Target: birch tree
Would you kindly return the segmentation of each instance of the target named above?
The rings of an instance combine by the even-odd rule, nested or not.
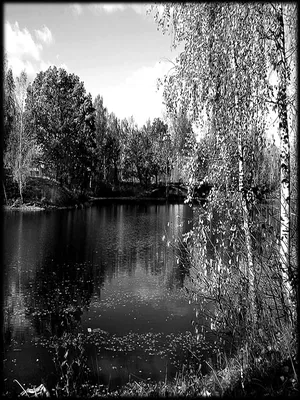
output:
[[[176,103],[182,101],[196,119],[204,108],[215,132],[223,146],[223,154],[227,151],[227,143],[234,144],[239,161],[238,174],[239,189],[241,200],[240,206],[244,223],[244,232],[247,252],[248,266],[245,272],[248,282],[251,308],[247,316],[256,322],[254,276],[251,238],[249,229],[248,212],[245,196],[244,178],[243,135],[249,134],[253,127],[245,125],[245,119],[244,114],[255,114],[249,98],[253,93],[247,84],[243,86],[243,80],[247,82],[244,60],[248,57],[247,62],[249,66],[253,59],[253,50],[247,41],[249,37],[243,37],[245,29],[245,24],[250,24],[249,9],[219,4],[187,5],[174,5],[165,7],[164,19],[172,19],[174,40],[185,40],[185,50],[180,54],[177,66],[177,74],[170,77],[165,88],[165,96],[172,108],[172,100],[176,97]],[[229,164],[231,160],[227,159],[225,163]],[[233,136],[235,140],[229,140]]]
[[[280,247],[281,263],[283,275],[283,283],[286,293],[288,304],[291,305],[292,288],[291,287],[290,254],[290,141],[288,125],[287,108],[287,99],[288,69],[285,48],[285,30],[282,3],[274,6],[275,31],[273,34],[273,39],[275,43],[277,60],[276,65],[278,76],[278,89],[277,100],[279,123],[280,145],[280,172],[281,202],[280,215],[281,219],[280,230]]]
[[[184,3],[166,3],[152,9],[156,21],[164,33],[171,32],[173,48],[181,44],[184,48],[177,58],[172,74],[164,78],[164,96],[169,113],[177,112],[179,106],[186,107],[195,121],[205,120],[209,131],[214,133],[219,151],[220,159],[215,169],[214,184],[217,189],[225,183],[225,192],[228,193],[228,175],[231,175],[230,184],[237,180],[239,192],[239,207],[242,219],[247,257],[247,269],[245,273],[247,280],[250,299],[249,319],[255,323],[257,319],[255,287],[255,266],[253,262],[251,233],[249,227],[249,208],[251,208],[251,185],[253,181],[253,173],[249,167],[257,155],[256,151],[266,129],[265,120],[269,110],[268,106],[273,101],[277,107],[281,146],[281,227],[280,242],[281,266],[285,296],[289,305],[291,301],[291,275],[289,257],[290,252],[289,243],[290,220],[289,211],[289,135],[287,121],[287,108],[286,89],[288,77],[288,69],[286,64],[284,26],[283,14],[281,5],[266,4]],[[268,79],[268,73],[273,66],[277,69],[278,85],[277,98],[273,98],[274,89]],[[220,190],[213,190],[214,195],[221,201],[224,196]]]
[[[5,167],[10,171],[14,180],[18,185],[20,200],[23,204],[23,191],[30,173],[30,169],[34,159],[39,153],[39,149],[35,141],[34,136],[27,126],[25,105],[27,96],[28,81],[26,72],[22,71],[19,77],[16,78],[15,85],[11,70],[8,70],[5,88],[5,96],[6,100],[5,113],[5,140],[4,163]]]

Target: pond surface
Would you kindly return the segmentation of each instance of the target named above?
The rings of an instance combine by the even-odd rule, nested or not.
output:
[[[175,376],[176,371],[191,358],[198,362],[205,353],[211,351],[213,337],[208,336],[201,346],[197,343],[191,321],[194,316],[194,310],[184,288],[184,282],[188,277],[188,269],[185,263],[180,242],[181,236],[191,228],[192,208],[187,205],[125,205],[113,203],[109,205],[99,204],[80,210],[59,210],[48,212],[5,212],[4,217],[4,327],[4,377],[7,388],[19,389],[14,378],[26,387],[44,382],[51,386],[50,377],[56,374],[48,344],[52,337],[62,338],[64,333],[83,334],[89,367],[96,382],[116,387],[125,383],[131,378],[158,380]]]

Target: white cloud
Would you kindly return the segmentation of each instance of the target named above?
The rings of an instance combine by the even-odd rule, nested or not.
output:
[[[43,45],[34,40],[32,35],[27,28],[20,29],[18,22],[12,24],[6,20],[5,24],[4,37],[4,48],[7,55],[8,67],[11,67],[15,78],[19,76],[22,70],[26,71],[29,81],[33,80],[38,72],[47,70],[51,63],[47,62],[42,58],[43,54]],[[42,30],[35,30],[36,38],[46,43],[51,43],[52,37],[50,30],[44,26]],[[61,65],[66,69],[64,64]]]
[[[36,70],[35,67],[31,61],[25,60],[21,60],[20,58],[13,56],[9,57],[8,58],[8,67],[11,67],[13,72],[14,77],[20,76],[21,72],[25,70],[30,81],[35,74],[36,74]]]
[[[71,11],[75,16],[79,16],[80,15],[83,13],[83,8],[80,4],[76,3],[73,4],[69,6],[71,10]]]
[[[146,15],[146,12],[147,10],[150,6],[150,4],[146,3],[132,3],[127,5],[132,8],[137,14]]]
[[[42,71],[46,71],[51,65],[51,63],[47,62],[41,61],[39,65],[39,70]]]
[[[110,4],[104,4],[102,7],[104,11],[108,13],[112,13],[117,11],[121,11],[125,10],[126,7],[122,4],[112,3]]]
[[[124,84],[117,87],[107,88],[102,88],[101,93],[102,93],[105,105],[108,108],[109,112],[113,112],[120,118],[130,117],[132,114],[136,122],[140,127],[146,122],[148,118],[153,119],[157,117],[163,118],[163,114],[166,109],[162,103],[162,90],[157,91],[157,78],[162,77],[171,69],[171,63],[164,61],[162,62],[158,62],[152,66],[139,68],[125,80]]]
[[[27,29],[20,30],[18,22],[12,25],[6,20],[4,34],[5,38],[4,42],[4,46],[9,59],[17,56],[28,56],[33,59],[38,61],[41,57],[42,45],[34,42],[33,38]]]
[[[51,44],[53,41],[53,37],[51,32],[49,28],[44,25],[45,26],[41,29],[43,30],[35,30],[36,37],[40,40],[47,44]]]
[[[89,7],[91,11],[96,13],[100,13],[104,12],[110,14],[119,11],[124,11],[127,5],[115,3],[102,3],[100,4],[91,4]]]
[[[89,6],[90,10],[96,13],[103,13],[111,14],[117,12],[124,11],[127,9],[132,9],[135,13],[143,15],[147,14],[146,13],[146,11],[149,5],[148,3],[100,3],[96,4],[92,4]]]

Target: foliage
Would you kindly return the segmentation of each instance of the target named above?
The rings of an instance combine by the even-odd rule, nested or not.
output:
[[[4,167],[5,167],[11,170],[14,164],[17,157],[17,140],[15,131],[16,117],[15,90],[15,84],[11,68],[4,72],[4,100],[3,105],[4,127],[3,147],[4,153]]]
[[[59,380],[54,390],[54,395],[58,397],[69,396],[80,396],[82,393],[82,386],[86,381],[90,369],[87,367],[84,346],[84,339],[81,333],[75,336],[70,334],[64,334],[61,340],[57,340],[53,339],[52,346],[54,350],[54,356],[53,358]]]
[[[15,117],[16,113],[15,94],[15,84],[13,76],[12,69],[7,67],[7,63],[4,57],[4,72],[3,76],[4,81],[3,88],[4,92],[3,101],[3,113],[4,127],[3,146],[4,154],[6,152],[9,140],[9,134],[13,131],[14,127]]]
[[[169,133],[171,142],[170,149],[170,159],[172,171],[173,178],[172,179],[174,182],[179,181],[188,182],[190,158],[193,154],[196,143],[195,135],[192,126],[191,120],[188,116],[186,110],[180,109],[178,113],[169,116]]]
[[[63,68],[51,67],[46,71],[38,73],[33,82],[28,85],[24,75],[15,85],[11,70],[8,70],[5,76],[5,112],[6,140],[5,165],[14,175],[22,191],[29,174],[36,173],[54,179],[78,195],[83,192],[96,195],[103,192],[103,187],[117,190],[123,182],[130,181],[133,185],[137,180],[146,188],[155,180],[156,184],[169,179],[177,158],[182,156],[180,168],[183,167],[194,139],[190,122],[184,114],[178,116],[172,130],[159,118],[147,122],[142,128],[138,128],[133,118],[120,120],[104,106],[103,96],[98,95],[93,102],[90,94],[86,94],[85,88],[77,75],[67,73]],[[19,96],[15,96],[18,89]]]
[[[196,317],[210,308],[211,328],[233,340],[235,351],[247,345],[254,359],[265,352],[267,347],[279,345],[278,337],[289,328],[295,334],[295,316],[290,293],[296,293],[296,265],[290,262],[291,249],[289,236],[291,232],[289,210],[290,205],[289,182],[289,134],[287,122],[288,99],[286,95],[290,72],[285,51],[285,22],[294,12],[275,4],[181,3],[167,3],[153,7],[155,21],[164,33],[171,31],[173,48],[182,43],[185,47],[176,60],[172,73],[165,77],[163,84],[165,101],[170,115],[177,115],[180,109],[184,109],[201,130],[201,139],[190,162],[190,200],[194,188],[206,181],[213,184],[208,203],[195,214],[194,228],[185,238],[191,257],[191,284],[189,289],[197,306]],[[270,103],[278,114],[281,139],[281,150],[269,143],[266,134],[268,117],[272,110]],[[259,204],[265,194],[281,186],[281,208]],[[268,77],[274,68],[277,75],[277,84],[272,84]],[[281,347],[280,359],[289,358],[292,363],[292,354],[287,355]]]
[[[5,74],[5,82],[4,87],[5,91],[4,112],[4,165],[6,169],[12,176],[14,180],[18,184],[21,203],[23,202],[23,193],[27,180],[30,175],[30,170],[32,163],[40,154],[40,149],[35,140],[34,136],[28,127],[28,121],[27,114],[25,109],[26,95],[28,83],[25,71],[21,72],[20,76],[16,78],[15,84],[11,68]]]
[[[35,132],[38,144],[42,146],[43,157],[50,165],[57,179],[62,183],[81,189],[85,189],[94,163],[95,141],[95,118],[91,95],[87,95],[83,84],[75,74],[68,74],[63,68],[49,67],[48,71],[39,73],[30,87],[30,101],[27,106],[31,129]]]
[[[120,123],[118,119],[113,112],[108,115],[106,138],[105,147],[104,147],[106,162],[106,175],[109,180],[116,184],[119,182],[119,174],[121,159],[121,148],[122,144]]]
[[[150,183],[152,178],[155,177],[156,184],[158,181],[158,176],[164,174],[168,174],[170,170],[170,139],[168,133],[168,128],[166,124],[158,118],[157,118],[152,121],[148,120],[144,126],[140,129],[132,122],[125,122],[123,126],[125,126],[127,138],[125,152],[124,164],[127,169],[126,176],[129,177],[138,178],[141,184],[147,187]]]
[[[94,101],[93,105],[95,109],[95,127],[96,149],[96,163],[93,169],[94,179],[106,180],[105,169],[105,159],[106,155],[104,149],[105,149],[107,126],[108,113],[103,103],[103,96],[97,95]]]

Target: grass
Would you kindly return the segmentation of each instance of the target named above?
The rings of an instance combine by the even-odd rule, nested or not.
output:
[[[242,348],[235,356],[228,359],[224,353],[215,366],[205,361],[210,371],[206,374],[201,374],[201,363],[197,370],[189,369],[183,365],[174,378],[170,380],[165,379],[158,382],[143,379],[131,374],[126,385],[116,390],[109,390],[109,386],[99,384],[93,385],[87,381],[83,382],[71,391],[67,386],[66,374],[59,380],[60,384],[55,389],[54,395],[62,397],[72,393],[72,397],[185,397],[266,397],[285,397],[298,396],[298,363],[295,357],[284,359],[274,351],[270,351],[260,358],[254,358],[247,348]],[[82,361],[82,352],[80,356]]]
[[[276,397],[280,396],[284,397],[298,397],[298,379],[295,375],[291,360],[285,360],[275,363],[270,359],[266,359],[258,365],[250,365],[244,370],[241,360],[241,355],[232,358],[226,361],[226,365],[221,369],[214,369],[210,364],[211,372],[204,376],[198,371],[184,371],[184,367],[172,381],[163,381],[155,383],[142,381],[136,381],[130,382],[123,388],[119,391],[115,393],[121,396],[142,397],[232,397]]]
[[[233,355],[227,357],[225,353],[220,353],[214,361],[204,361],[206,369],[199,360],[198,366],[193,368],[183,365],[174,378],[167,380],[167,369],[165,379],[158,382],[140,378],[131,373],[128,383],[116,390],[110,390],[109,384],[105,385],[100,383],[92,384],[90,370],[87,366],[87,361],[84,344],[85,336],[81,334],[74,335],[66,334],[61,338],[53,341],[52,348],[53,360],[56,367],[56,384],[51,388],[46,385],[45,389],[49,391],[53,397],[141,397],[240,397],[295,397],[299,395],[298,380],[298,363],[296,351],[297,342],[293,337],[291,329],[286,329],[281,335],[277,336],[269,346],[258,353],[253,350],[255,343],[250,346],[243,346]],[[43,392],[37,393],[32,389],[22,387],[23,393],[35,393],[36,397],[42,396]],[[10,393],[4,393],[5,397],[10,397]]]

